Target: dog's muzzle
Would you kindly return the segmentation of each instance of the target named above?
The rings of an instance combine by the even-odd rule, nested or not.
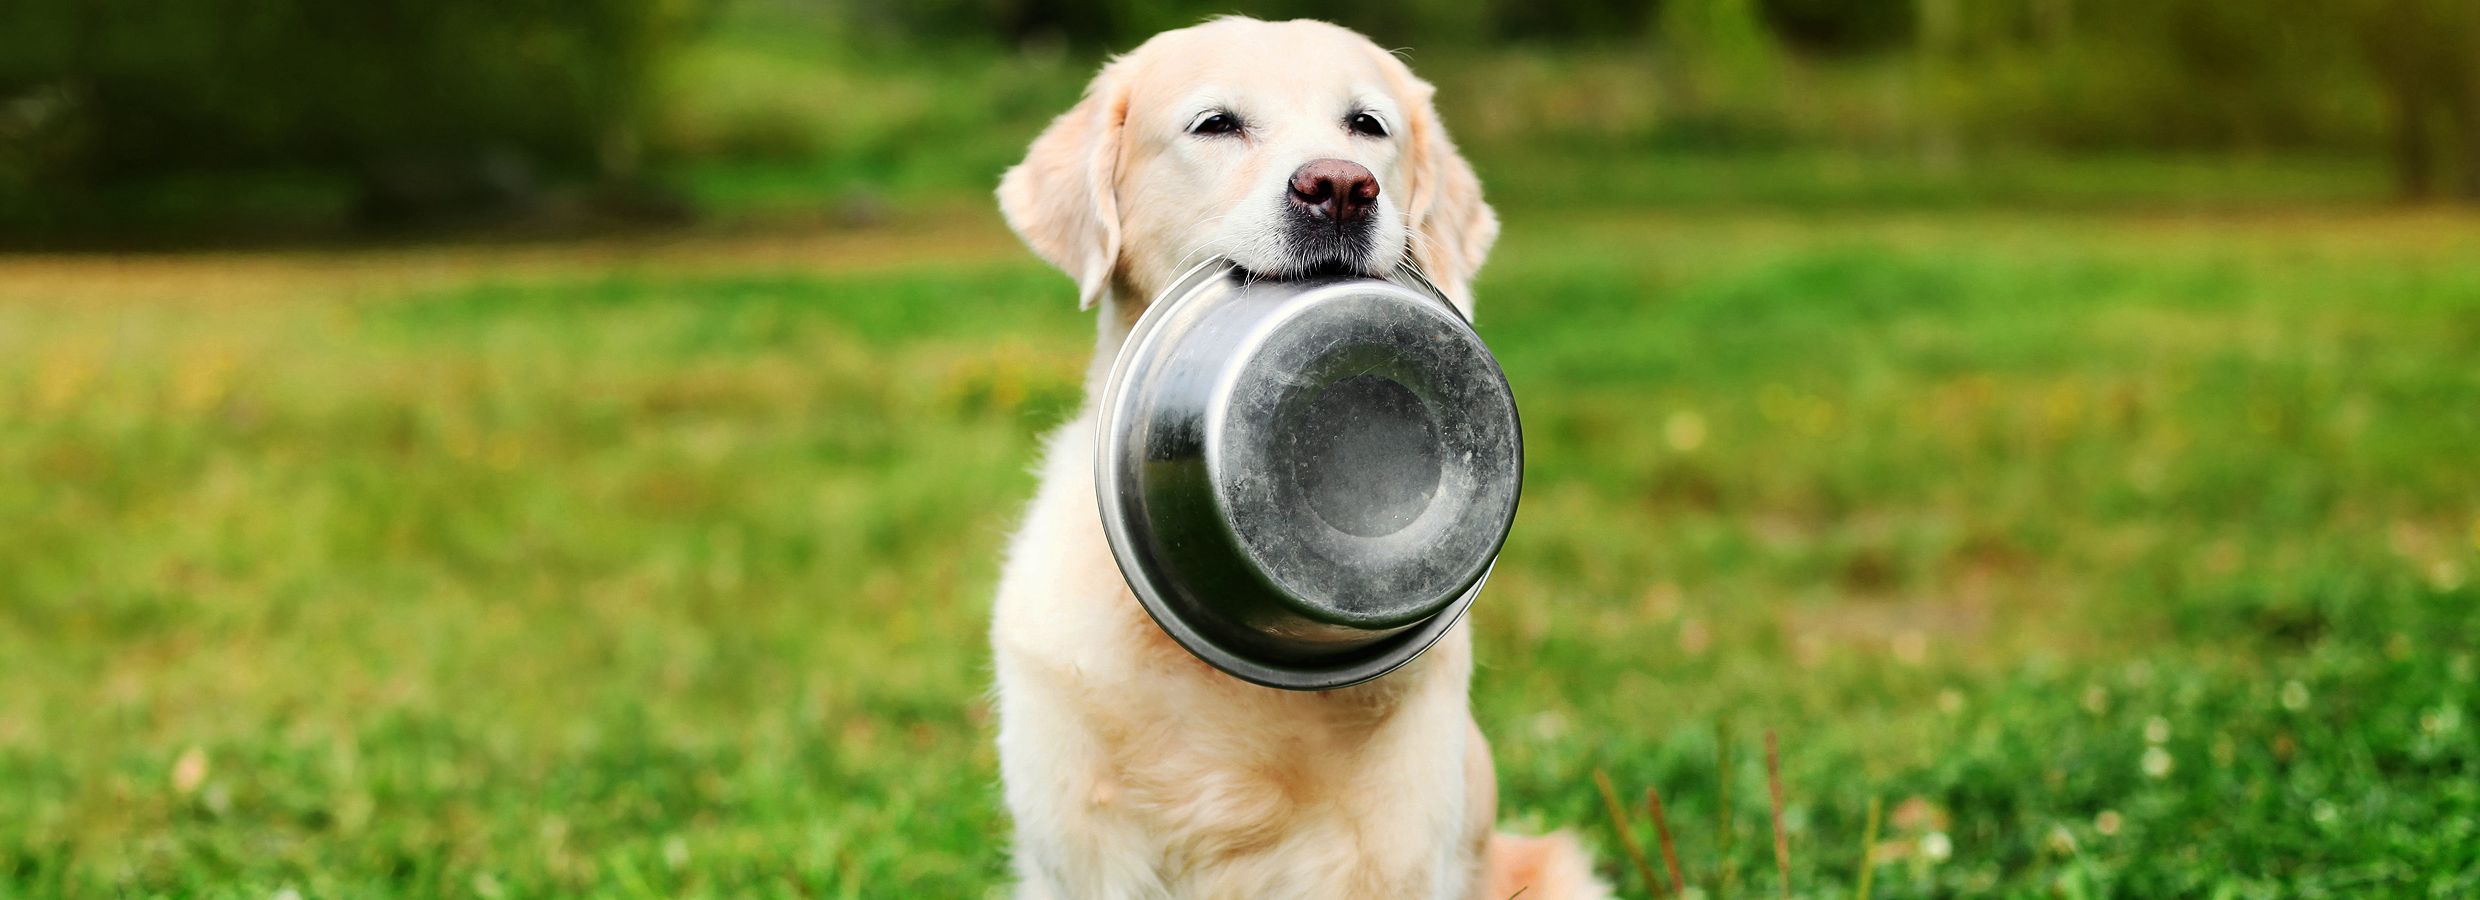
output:
[[[1477,596],[1511,527],[1521,486],[1521,432],[1512,394],[1495,360],[1461,314],[1419,274],[1406,268],[1390,279],[1340,277],[1263,282],[1220,260],[1191,270],[1147,309],[1116,359],[1101,406],[1096,470],[1101,516],[1117,563],[1146,610],[1168,634],[1201,659],[1245,681],[1292,690],[1332,689],[1376,678],[1416,657],[1443,636]]]

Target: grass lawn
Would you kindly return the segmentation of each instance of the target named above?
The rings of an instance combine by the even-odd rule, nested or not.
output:
[[[0,896],[552,896],[981,896],[1005,871],[982,633],[999,545],[1029,491],[1038,435],[1072,410],[1093,325],[977,201],[870,231],[733,232],[539,246],[0,259],[0,600]],[[1481,330],[1503,356],[1528,424],[1529,478],[1519,527],[1474,617],[1482,666],[1474,692],[1515,826],[1581,828],[1634,897],[1589,776],[1602,767],[1630,794],[1658,784],[1700,890],[1774,893],[1760,734],[1780,734],[1796,890],[1849,895],[1870,799],[1883,799],[1878,896],[2471,896],[2480,880],[2480,218],[2280,205],[2238,214],[2088,205],[1631,208],[1506,204],[1507,235],[1481,286]]]

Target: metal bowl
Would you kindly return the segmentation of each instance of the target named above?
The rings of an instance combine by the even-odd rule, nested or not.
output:
[[[1264,282],[1217,261],[1188,272],[1145,312],[1117,356],[1101,405],[1096,465],[1098,497],[1109,546],[1135,594],[1157,623],[1190,652],[1234,676],[1266,686],[1300,690],[1334,689],[1375,678],[1413,659],[1440,638],[1476,597],[1513,522],[1522,478],[1521,433],[1513,397],[1495,360],[1457,309],[1420,275],[1406,269],[1393,279],[1343,278]]]

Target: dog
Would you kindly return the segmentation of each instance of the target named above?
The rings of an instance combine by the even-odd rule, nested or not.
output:
[[[1469,314],[1471,281],[1499,231],[1472,167],[1460,157],[1431,105],[1432,87],[1362,35],[1328,23],[1228,17],[1161,34],[1105,64],[1078,104],[1048,125],[996,190],[1003,217],[1032,250],[1075,280],[1082,307],[1102,309],[1083,410],[1049,438],[1037,495],[1009,547],[991,621],[1001,768],[1014,825],[1017,896],[1026,900],[1118,900],[1122,898],[1397,898],[1566,900],[1609,896],[1573,837],[1493,835],[1497,788],[1488,748],[1468,709],[1472,653],[1468,623],[1459,623],[1425,655],[1385,677],[1341,690],[1296,693],[1247,684],[1191,656],[1150,621],[1116,566],[1101,528],[1093,478],[1095,403],[1119,347],[1147,301],[1196,261],[1222,256],[1256,277],[1383,273],[1409,261]]]

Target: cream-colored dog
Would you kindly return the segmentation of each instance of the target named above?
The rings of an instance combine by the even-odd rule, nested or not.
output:
[[[1173,643],[1141,610],[1105,544],[1093,487],[1093,398],[1141,307],[1191,263],[1219,255],[1268,278],[1319,272],[1383,273],[1408,258],[1469,311],[1469,284],[1496,236],[1497,221],[1430,106],[1431,89],[1400,61],[1355,33],[1326,23],[1226,18],[1160,35],[1104,66],[1081,102],[1050,125],[997,190],[1006,220],[1036,252],[1077,280],[1083,304],[1102,306],[1097,356],[1087,376],[1087,407],[1051,437],[1038,494],[1009,552],[993,619],[1003,777],[1016,828],[1015,865],[1023,898],[1454,898],[1553,900],[1607,895],[1571,838],[1492,835],[1496,796],[1490,753],[1467,708],[1472,642],[1461,623],[1423,657],[1385,677],[1348,689],[1305,694],[1254,686],[1211,668]]]

